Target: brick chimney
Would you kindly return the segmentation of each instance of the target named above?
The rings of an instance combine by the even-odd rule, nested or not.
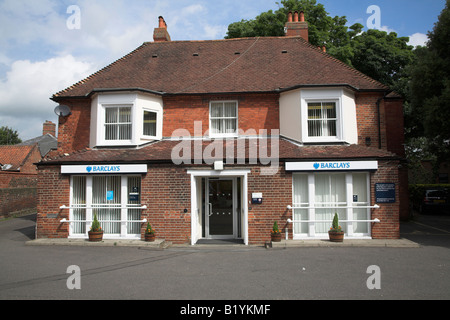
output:
[[[43,125],[43,135],[50,134],[54,137],[56,137],[56,124],[51,122],[51,121],[46,120],[46,121]]]
[[[157,19],[159,19],[159,24],[158,28],[155,28],[153,37],[155,42],[171,41],[170,35],[169,34],[167,30],[167,25],[163,17],[161,16]]]
[[[286,36],[300,36],[307,41],[308,41],[308,24],[305,20],[304,13],[303,11],[299,12],[295,11],[293,15],[291,11],[288,14],[288,21],[286,24]]]

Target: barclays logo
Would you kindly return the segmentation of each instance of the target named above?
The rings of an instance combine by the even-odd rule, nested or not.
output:
[[[320,166],[320,164],[318,163],[316,163],[313,165],[316,170],[318,170]]]
[[[89,165],[86,169],[86,170],[89,174],[92,170],[92,167],[90,166]]]

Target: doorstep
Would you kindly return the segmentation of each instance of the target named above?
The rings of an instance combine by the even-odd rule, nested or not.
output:
[[[128,247],[146,247],[153,248],[164,249],[170,246],[172,244],[162,239],[157,239],[153,242],[148,242],[141,240],[135,240],[119,239],[115,240],[109,239],[105,239],[100,242],[91,242],[86,239],[53,239],[41,238],[43,239],[38,239],[27,241],[25,245],[36,246],[53,246],[51,245],[60,246],[105,246]]]
[[[333,242],[326,240],[283,240],[280,242],[270,242],[270,241],[266,243],[266,248],[279,248],[302,247],[386,247],[401,248],[399,247],[408,248],[417,248],[421,246],[417,243],[416,243],[407,239],[344,239],[343,243]]]

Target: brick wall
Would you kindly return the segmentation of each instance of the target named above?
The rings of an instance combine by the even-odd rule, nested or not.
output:
[[[357,93],[355,99],[357,116],[358,136],[358,144],[365,145],[366,136],[371,138],[371,147],[378,148],[380,143],[378,121],[378,114],[377,103],[378,99],[382,98],[383,94],[365,93]],[[381,144],[382,148],[386,148],[386,141],[384,117],[384,104],[380,101],[380,112],[383,116],[380,116],[381,132]]]
[[[66,117],[59,117],[58,136],[58,153],[71,153],[89,147],[90,133],[91,103],[90,99],[84,99],[82,100],[69,100],[61,101],[60,104],[69,106],[72,114]]]
[[[372,237],[375,239],[398,239],[400,236],[400,195],[401,189],[398,166],[400,162],[398,161],[379,161],[379,167],[377,171],[371,175],[371,198],[373,203],[375,203],[375,183],[395,183],[396,188],[395,192],[396,198],[396,203],[378,204],[381,208],[372,210],[372,219],[378,218],[382,223],[374,223],[372,229]]]
[[[60,174],[60,166],[41,166],[39,171],[38,190],[37,222],[36,227],[36,238],[67,238],[69,233],[68,224],[61,224],[59,221],[64,218],[69,218],[69,214],[68,210],[61,210],[60,206],[65,205],[69,205],[70,201],[70,181],[69,176],[64,176]]]
[[[0,190],[0,218],[5,218],[10,216],[17,215],[32,213],[36,213],[37,201],[37,188],[5,188]]]
[[[197,96],[176,96],[164,98],[164,112],[163,137],[171,137],[173,132],[177,129],[185,129],[189,131],[191,136],[194,136],[194,121],[202,121],[202,135],[209,129],[209,101],[234,100],[238,101],[238,113],[239,128],[245,132],[250,129],[254,129],[258,132],[261,129],[266,129],[270,131],[272,129],[279,129],[279,94],[245,94],[241,95],[219,95]]]
[[[16,172],[0,172],[0,218],[3,218],[11,216],[36,212],[37,206],[37,174],[27,174]]]
[[[190,176],[186,173],[187,168],[183,166],[174,166],[170,164],[151,164],[148,173],[142,177],[141,192],[143,205],[147,205],[147,209],[142,212],[142,218],[146,218],[156,230],[158,238],[163,238],[174,243],[189,243],[191,235],[191,207],[190,203],[191,195]],[[292,218],[292,211],[286,209],[288,204],[292,204],[292,173],[284,172],[284,164],[280,164],[280,170],[274,175],[261,175],[261,166],[246,167],[251,169],[248,179],[248,199],[251,200],[251,194],[255,192],[263,192],[263,204],[249,204],[248,217],[249,223],[248,228],[250,244],[261,244],[270,239],[270,231],[275,220],[284,234],[286,226],[292,238],[292,226],[287,225],[287,219]],[[69,205],[69,176],[60,176],[58,167],[45,166],[40,170],[38,215],[37,222],[37,238],[58,237],[64,238],[68,236],[68,223],[61,224],[60,219],[68,218],[68,210],[60,210],[59,207],[64,204]],[[396,183],[396,204],[380,204],[380,209],[373,210],[372,218],[379,218],[381,223],[373,224],[372,235],[375,239],[390,238],[394,239],[399,237],[399,190],[398,161],[379,161],[379,171],[371,174],[371,190],[372,204],[375,200],[375,183]],[[141,232],[144,232],[145,224],[143,224]]]

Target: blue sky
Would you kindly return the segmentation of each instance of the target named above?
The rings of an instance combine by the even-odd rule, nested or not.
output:
[[[252,19],[262,12],[279,9],[276,0],[225,0],[219,1],[201,0],[21,0],[0,0],[0,126],[8,126],[18,131],[20,137],[24,140],[41,135],[43,122],[47,120],[58,122],[53,110],[56,104],[49,99],[51,95],[75,83],[128,53],[146,41],[152,41],[153,29],[157,26],[158,16],[162,15],[166,20],[172,40],[197,40],[222,39],[226,34],[228,24],[245,19]],[[433,27],[445,5],[445,0],[318,0],[332,16],[346,16],[349,26],[357,22],[366,26],[371,13],[367,14],[367,8],[373,4],[380,8],[380,29],[410,37],[413,45],[423,44],[427,34]],[[67,11],[74,4],[79,10],[79,16],[72,10]]]

